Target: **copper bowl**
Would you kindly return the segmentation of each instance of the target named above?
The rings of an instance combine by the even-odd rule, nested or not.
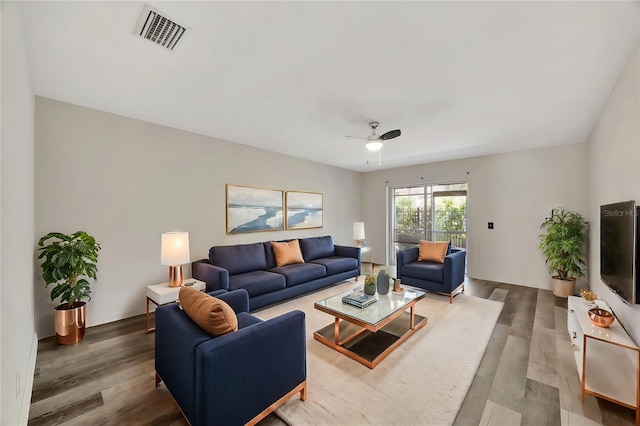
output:
[[[605,328],[610,326],[613,322],[615,318],[611,312],[604,309],[598,308],[593,308],[588,311],[589,316],[591,323],[599,327]]]

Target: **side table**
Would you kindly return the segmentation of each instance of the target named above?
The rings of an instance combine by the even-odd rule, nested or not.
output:
[[[150,302],[154,303],[156,306],[160,306],[175,302],[178,298],[180,289],[182,287],[169,287],[169,283],[165,281],[165,283],[147,286],[146,301],[146,332],[150,333],[155,331],[155,327],[150,329]],[[193,282],[192,287],[204,292],[207,283],[194,278],[183,279],[183,285]]]
[[[370,246],[364,246],[362,247],[361,248],[361,266],[365,263],[370,263],[371,267],[371,273],[373,273],[373,256],[372,251]],[[365,261],[365,254],[369,254],[369,261]]]

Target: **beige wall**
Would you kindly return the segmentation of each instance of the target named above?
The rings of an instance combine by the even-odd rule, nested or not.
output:
[[[600,205],[629,200],[635,200],[640,206],[640,54],[637,48],[619,79],[602,113],[587,142],[588,162],[588,180],[589,210],[592,221],[590,237],[590,258],[591,288],[600,298],[604,298],[611,306],[632,336],[636,344],[640,344],[640,305],[627,306],[601,282],[599,273],[600,269],[599,224]]]
[[[360,218],[361,174],[283,155],[44,98],[36,97],[36,236],[55,230],[67,233],[82,229],[95,236],[102,246],[99,259],[98,282],[93,287],[93,298],[88,307],[88,324],[94,325],[143,313],[145,308],[145,286],[167,281],[168,267],[160,265],[160,236],[162,232],[177,230],[190,232],[191,260],[207,257],[210,246],[309,236],[332,235],[337,244],[352,244],[352,223]],[[320,192],[324,194],[324,227],[320,229],[258,233],[228,236],[225,227],[225,187],[227,183],[268,188]],[[52,308],[39,275],[36,284],[37,329],[40,337],[53,334]],[[190,276],[190,266],[185,264],[185,276]]]
[[[0,424],[5,425],[27,424],[37,345],[37,337],[34,330],[33,276],[34,264],[34,131],[33,127],[34,109],[34,99],[29,72],[21,13],[18,3],[2,1],[1,6],[1,49],[2,53],[1,84],[2,103],[1,114],[0,179],[1,183],[0,196],[1,215],[0,224],[0,244],[2,248],[0,255],[0,306],[1,310],[0,369],[1,388],[0,399]]]
[[[366,173],[364,179],[363,210],[367,239],[372,246],[377,263],[385,261],[388,234],[387,209],[377,208],[387,203],[387,187],[427,183],[469,181],[468,206],[468,275],[476,278],[541,288],[551,288],[550,279],[538,246],[539,225],[554,206],[560,206],[586,214],[586,147],[584,143],[421,165]],[[489,231],[486,224],[493,221],[495,228]]]

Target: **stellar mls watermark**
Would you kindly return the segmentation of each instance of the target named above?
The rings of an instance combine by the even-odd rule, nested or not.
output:
[[[639,212],[632,210],[634,209],[607,209],[603,210],[603,216],[608,217],[614,217],[633,216],[637,216]]]

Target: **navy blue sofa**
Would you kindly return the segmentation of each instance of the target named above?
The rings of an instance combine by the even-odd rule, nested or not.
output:
[[[443,264],[431,262],[418,261],[419,247],[415,247],[397,252],[396,258],[397,262],[397,278],[401,279],[401,283],[449,296],[451,304],[455,295],[464,291],[464,282],[466,255],[466,250],[454,248],[449,248]]]
[[[248,292],[250,311],[337,283],[347,279],[359,276],[361,272],[360,247],[334,245],[331,235],[298,239],[305,263],[277,267],[271,242],[264,242],[226,246],[213,246],[209,251],[209,258],[192,262],[192,276],[197,279],[206,282],[206,291],[243,289]]]
[[[236,313],[239,327],[237,331],[214,338],[207,334],[182,311],[176,303],[159,307],[156,311],[155,355],[156,385],[163,381],[191,426],[208,425],[240,425],[256,423],[299,391],[301,399],[306,399],[306,353],[305,314],[300,311],[293,311],[264,322],[248,313],[249,299],[246,291],[238,290],[230,292],[222,291],[210,293],[230,305]]]

